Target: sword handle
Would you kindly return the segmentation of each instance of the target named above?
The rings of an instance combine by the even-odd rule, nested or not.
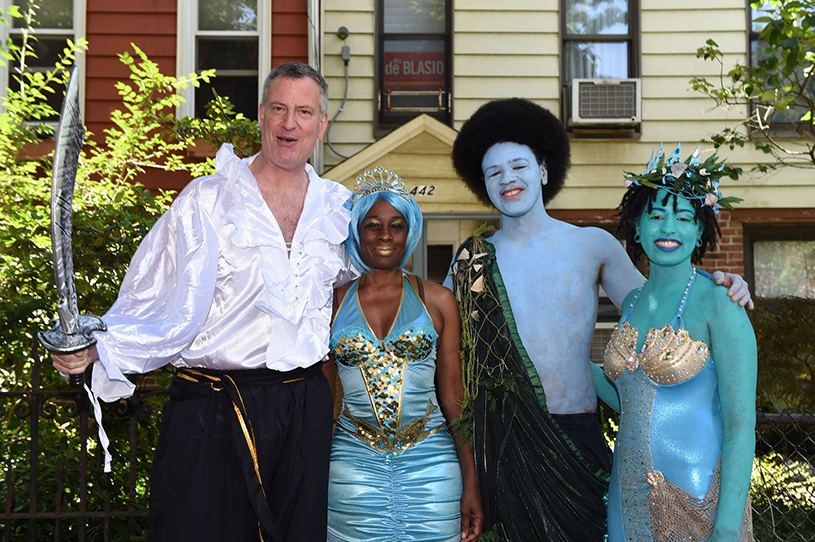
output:
[[[62,332],[60,321],[56,319],[51,321],[51,330],[37,332],[37,337],[46,349],[52,353],[67,354],[85,349],[96,344],[96,340],[93,336],[92,331],[106,331],[106,326],[102,319],[94,315],[82,314],[79,317],[79,332],[72,334],[66,334]],[[84,373],[70,375],[68,379],[71,385],[78,388],[84,387]],[[61,373],[63,377],[68,376]]]

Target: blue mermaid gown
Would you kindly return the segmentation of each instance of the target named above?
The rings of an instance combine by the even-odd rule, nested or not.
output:
[[[609,492],[608,515],[608,542],[641,542],[706,541],[711,533],[718,501],[723,434],[723,426],[715,363],[705,342],[693,340],[685,329],[682,314],[687,297],[696,275],[694,271],[674,320],[661,328],[648,330],[641,349],[637,351],[638,331],[628,323],[639,293],[613,333],[606,349],[604,370],[617,389],[621,405],[620,427],[615,446]],[[748,498],[738,541],[752,541],[751,509]]]
[[[450,436],[436,396],[434,383],[437,334],[430,316],[410,282],[404,277],[401,305],[391,330],[381,342],[373,333],[360,307],[357,292],[358,281],[352,283],[338,311],[332,329],[330,346],[336,361],[343,390],[343,403],[333,438],[329,482],[328,541],[458,541],[460,537],[460,500],[462,489],[461,473],[454,442]]]

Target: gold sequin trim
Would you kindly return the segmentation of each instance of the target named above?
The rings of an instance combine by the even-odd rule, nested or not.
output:
[[[604,359],[604,370],[611,380],[617,380],[625,370],[632,372],[640,365],[651,380],[659,384],[666,385],[676,384],[688,381],[701,372],[710,356],[709,347],[702,341],[694,341],[683,327],[675,332],[669,324],[659,329],[649,329],[639,355],[635,352],[639,331],[626,322],[615,328],[605,350]]]
[[[426,415],[415,419],[393,432],[386,432],[381,430],[365,420],[360,420],[352,416],[346,404],[342,413],[353,424],[355,431],[350,431],[339,425],[343,429],[380,452],[402,452],[425,439],[444,427],[445,422],[428,431],[426,427],[430,417],[439,408],[429,400]]]
[[[623,373],[626,368],[632,373],[638,365],[638,358],[636,352],[636,347],[638,339],[638,330],[630,326],[629,322],[624,322],[622,325],[616,326],[606,347],[604,355],[604,369],[607,376],[612,380],[617,380]]]

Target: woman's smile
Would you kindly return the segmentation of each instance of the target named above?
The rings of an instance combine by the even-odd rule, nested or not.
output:
[[[661,239],[656,239],[655,243],[659,249],[665,251],[670,252],[674,251],[678,249],[682,246],[682,243],[674,239],[668,239],[665,238]]]

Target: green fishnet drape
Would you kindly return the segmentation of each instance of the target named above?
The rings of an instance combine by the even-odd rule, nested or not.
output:
[[[585,462],[548,413],[540,381],[520,342],[497,265],[493,246],[480,236],[468,239],[460,249],[453,265],[453,286],[460,308],[462,323],[462,341],[466,403],[460,426],[461,431],[471,432],[480,492],[485,515],[484,531],[508,542],[550,541],[567,542],[601,542],[606,532],[606,497],[609,474]]]

